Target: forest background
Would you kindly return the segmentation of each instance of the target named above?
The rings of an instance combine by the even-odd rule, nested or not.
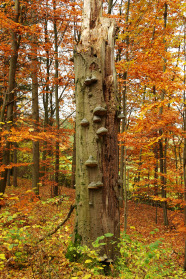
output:
[[[22,238],[27,225],[31,221],[26,220],[23,227],[14,224],[26,218],[22,211],[26,210],[26,204],[22,204],[19,195],[24,195],[29,200],[27,209],[30,213],[34,207],[32,203],[39,203],[38,196],[46,192],[53,198],[48,200],[50,206],[66,202],[65,190],[62,186],[74,188],[75,158],[75,144],[74,127],[75,112],[74,89],[73,52],[74,47],[81,39],[81,24],[82,1],[21,1],[0,1],[0,141],[1,178],[0,185],[2,213],[2,238],[3,248],[1,253],[2,267],[8,261],[10,267],[14,266],[16,261],[26,261],[22,251],[24,244]],[[186,214],[186,145],[185,132],[186,128],[185,83],[185,70],[186,64],[185,41],[186,9],[184,1],[167,1],[163,0],[151,1],[138,0],[134,1],[110,1],[104,1],[104,16],[115,18],[117,25],[116,47],[115,52],[121,115],[121,122],[119,134],[120,170],[121,182],[124,192],[121,196],[125,199],[124,214],[124,229],[127,230],[127,200],[144,202],[152,205],[155,212],[154,224],[158,223],[158,208],[162,208],[163,224],[168,227],[174,226],[185,234]],[[181,220],[175,216],[173,224],[168,217],[168,208],[177,212],[184,212],[184,216]],[[29,188],[31,179],[35,195],[23,187],[21,178],[27,178]],[[13,240],[20,237],[20,248]],[[49,278],[49,271],[45,270],[46,274],[39,278]],[[15,211],[13,215],[11,210]]]

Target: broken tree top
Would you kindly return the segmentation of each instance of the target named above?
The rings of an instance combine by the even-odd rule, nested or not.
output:
[[[84,0],[83,15],[83,23],[84,27],[92,29],[93,28],[94,28],[96,20],[100,17],[102,16],[102,0]]]
[[[98,41],[107,41],[109,46],[114,49],[114,43],[115,29],[116,25],[114,19],[107,18],[102,16],[102,0],[84,0],[83,15],[83,17],[81,29],[81,41],[85,52],[90,46],[90,45],[94,45],[95,50],[96,49],[98,45],[98,50],[101,45],[102,44]],[[111,61],[115,61],[112,58]]]

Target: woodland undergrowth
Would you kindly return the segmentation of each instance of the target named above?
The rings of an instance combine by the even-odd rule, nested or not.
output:
[[[96,252],[85,247],[76,247],[70,246],[75,213],[74,211],[70,217],[64,225],[59,226],[66,217],[69,212],[70,206],[75,203],[75,190],[63,187],[61,190],[62,195],[54,198],[50,198],[50,190],[43,186],[41,189],[40,200],[35,196],[31,190],[31,184],[29,180],[19,180],[19,188],[8,187],[6,193],[0,200],[1,207],[0,212],[0,278],[4,279],[9,278],[35,279],[40,278],[48,279],[63,278],[75,279],[80,278],[86,279],[91,278],[156,278],[186,278],[183,269],[184,234],[177,229],[179,221],[182,217],[182,213],[169,211],[170,226],[165,228],[162,224],[162,210],[158,208],[158,224],[155,224],[154,219],[155,209],[151,206],[130,201],[128,209],[129,210],[127,235],[122,232],[118,251],[120,248],[120,256],[115,264],[111,264],[109,268],[107,268],[99,262],[99,258]],[[104,238],[110,236],[108,234],[98,239],[95,245],[104,245]],[[69,249],[74,256],[74,261],[66,256]],[[121,231],[123,231],[123,213],[121,209]],[[48,236],[48,235],[58,227],[57,231]]]

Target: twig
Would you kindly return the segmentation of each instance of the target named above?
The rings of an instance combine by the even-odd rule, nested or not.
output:
[[[70,208],[70,209],[65,219],[52,231],[45,236],[39,239],[38,243],[39,243],[45,239],[46,238],[52,235],[57,232],[58,229],[66,223],[66,222],[70,217],[75,207],[75,205],[71,205]]]

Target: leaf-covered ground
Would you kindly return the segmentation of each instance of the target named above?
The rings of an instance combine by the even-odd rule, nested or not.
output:
[[[88,260],[81,262],[70,262],[65,256],[71,237],[73,230],[75,211],[65,224],[52,235],[45,238],[47,234],[53,231],[66,217],[69,211],[70,206],[75,203],[75,191],[72,189],[61,187],[61,196],[56,198],[50,198],[50,189],[47,187],[41,187],[41,200],[37,199],[32,193],[31,188],[31,184],[28,180],[20,179],[18,188],[8,187],[7,192],[4,198],[0,200],[2,207],[0,211],[0,278],[19,278],[32,279],[42,278],[46,279],[51,278],[70,278],[74,279],[81,278],[85,279],[92,278],[185,278],[184,275],[169,277],[151,275],[151,277],[139,275],[139,272],[124,276],[122,272],[122,266],[117,272],[114,266],[111,266],[110,274],[106,276],[98,274],[104,272],[100,266],[95,267],[95,262],[90,256]],[[134,252],[128,252],[126,264],[131,265],[135,262],[135,248],[141,255],[136,258],[136,262],[144,258],[148,261],[152,262],[151,258],[158,256],[158,261],[167,259],[171,264],[173,270],[182,269],[184,260],[184,232],[180,231],[179,227],[183,219],[182,213],[169,211],[170,227],[164,227],[163,222],[163,213],[161,208],[158,208],[158,224],[155,223],[155,207],[129,201],[128,206],[128,225],[127,234],[129,234],[133,242],[138,241],[142,244],[130,248],[134,250]],[[148,245],[160,239],[161,241],[160,247],[151,249],[153,253],[144,252]],[[123,209],[121,209],[121,230],[123,230]],[[138,269],[147,272],[144,265]],[[161,257],[161,253],[165,253],[164,257]],[[44,241],[38,241],[44,237]]]

